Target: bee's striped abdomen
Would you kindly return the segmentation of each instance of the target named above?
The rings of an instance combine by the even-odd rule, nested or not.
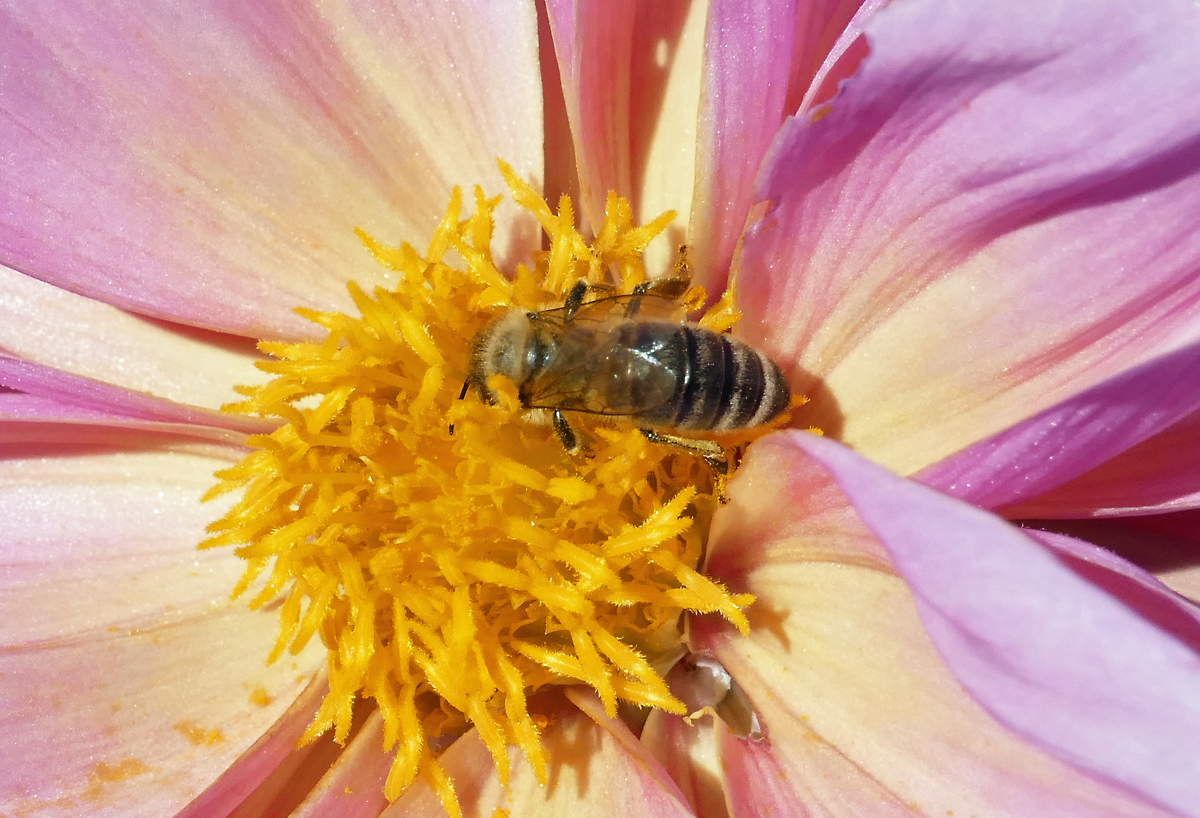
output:
[[[642,419],[662,428],[722,432],[758,426],[776,417],[790,405],[791,393],[785,377],[777,365],[760,352],[725,335],[712,332],[693,325],[676,325],[671,327],[671,338],[658,353],[661,358],[670,358],[680,376],[676,392],[667,404]],[[659,336],[665,325],[645,325],[641,327],[647,334]]]

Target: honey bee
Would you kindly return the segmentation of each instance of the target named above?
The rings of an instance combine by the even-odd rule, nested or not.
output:
[[[534,312],[515,309],[494,319],[474,337],[465,394],[471,384],[485,402],[495,404],[497,396],[488,384],[491,377],[500,373],[515,384],[522,407],[547,414],[564,447],[570,452],[578,451],[578,440],[564,413],[584,413],[620,419],[639,428],[649,439],[694,450],[721,472],[726,471],[724,449],[711,440],[687,438],[689,433],[724,433],[764,425],[791,406],[791,391],[783,371],[765,354],[730,337],[680,320],[686,312],[679,299],[688,288],[687,279],[670,278],[646,283],[630,294],[614,295],[582,280],[571,290],[563,306]],[[600,296],[587,300],[590,290],[601,289]]]

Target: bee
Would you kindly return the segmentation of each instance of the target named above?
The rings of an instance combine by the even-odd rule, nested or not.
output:
[[[724,433],[752,428],[769,423],[792,405],[789,383],[779,366],[763,353],[732,338],[680,320],[686,312],[679,299],[689,287],[687,279],[671,278],[644,283],[631,294],[614,295],[606,288],[581,281],[571,290],[562,306],[533,312],[515,309],[496,318],[474,336],[464,396],[472,384],[483,401],[494,404],[498,397],[488,384],[492,375],[503,375],[515,385],[522,407],[550,414],[550,422],[567,452],[578,451],[578,440],[564,413],[583,413],[616,419],[637,426],[651,441],[679,446],[697,452],[722,474],[727,468],[724,449],[712,440],[688,438],[688,434]],[[590,293],[599,288],[600,296],[587,300]]]

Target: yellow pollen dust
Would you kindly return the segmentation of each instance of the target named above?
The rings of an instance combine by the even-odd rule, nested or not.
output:
[[[540,221],[548,246],[508,277],[495,267],[490,248],[496,199],[476,188],[474,214],[462,219],[462,193],[457,189],[424,257],[407,244],[388,249],[360,231],[360,237],[378,262],[400,275],[396,290],[349,288],[361,316],[297,310],[329,333],[321,343],[260,343],[274,359],[258,366],[276,377],[264,386],[238,388],[245,399],[224,410],[274,419],[282,424],[271,434],[250,437],[251,455],[224,472],[206,500],[240,488],[242,499],[211,528],[203,548],[233,545],[248,564],[234,596],[255,587],[252,609],[280,599],[280,635],[268,661],[299,651],[316,635],[328,650],[329,691],[305,737],[309,741],[332,727],[339,742],[349,735],[355,698],[373,699],[385,723],[385,749],[396,751],[384,794],[394,801],[420,774],[435,788],[451,816],[460,814],[452,780],[438,763],[436,750],[473,725],[508,783],[508,745],[519,746],[544,784],[549,763],[538,733],[545,723],[531,697],[550,686],[584,684],[594,689],[611,715],[620,701],[684,713],[653,664],[678,651],[683,611],[720,613],[745,632],[749,595],[733,595],[698,571],[716,498],[710,466],[690,453],[649,442],[636,428],[571,417],[587,451],[570,455],[550,428],[528,422],[511,386],[499,378],[500,405],[487,405],[472,392],[460,400],[474,333],[509,308],[536,310],[561,302],[580,278],[629,294],[646,277],[642,251],[675,214],[635,227],[628,201],[610,193],[604,225],[591,243],[577,231],[571,201],[563,196],[556,215],[536,192],[501,162],[513,198]],[[727,296],[700,321],[710,329],[726,329],[738,318]],[[704,294],[695,287],[685,302],[702,304]]]

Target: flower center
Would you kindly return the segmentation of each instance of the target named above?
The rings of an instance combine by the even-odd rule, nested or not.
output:
[[[276,359],[258,365],[276,377],[264,386],[240,389],[247,399],[224,410],[276,419],[282,425],[249,441],[254,450],[239,465],[219,473],[220,482],[205,499],[242,489],[241,501],[213,526],[204,547],[235,545],[248,564],[234,596],[255,588],[251,608],[281,598],[279,638],[268,660],[302,649],[316,633],[328,649],[329,691],[305,737],[310,740],[332,727],[339,742],[349,735],[355,697],[373,699],[385,722],[385,746],[397,752],[384,792],[393,801],[420,773],[435,787],[452,817],[459,814],[453,783],[438,764],[434,749],[473,725],[495,758],[502,784],[508,781],[508,744],[519,745],[544,783],[548,768],[530,695],[552,685],[584,684],[594,688],[610,715],[620,701],[682,713],[686,708],[668,689],[657,667],[680,654],[682,612],[719,612],[745,632],[749,595],[732,595],[700,572],[710,517],[717,503],[711,467],[690,452],[651,442],[631,424],[597,422],[585,414],[571,421],[585,445],[572,454],[551,427],[531,423],[512,383],[497,375],[488,382],[496,405],[459,393],[469,370],[473,334],[509,309],[535,311],[563,301],[579,280],[628,294],[647,278],[641,252],[674,215],[635,227],[628,202],[610,193],[605,223],[590,243],[575,228],[571,202],[564,196],[557,213],[501,163],[516,202],[536,216],[548,237],[547,248],[507,277],[496,268],[491,255],[492,213],[499,202],[476,190],[474,215],[461,219],[462,194],[457,189],[424,258],[408,245],[387,249],[360,231],[360,237],[378,262],[400,274],[396,290],[349,288],[361,316],[298,310],[329,333],[321,343],[260,343]],[[700,321],[710,329],[727,329],[737,318],[728,295]],[[686,303],[702,304],[704,294],[693,291]]]

